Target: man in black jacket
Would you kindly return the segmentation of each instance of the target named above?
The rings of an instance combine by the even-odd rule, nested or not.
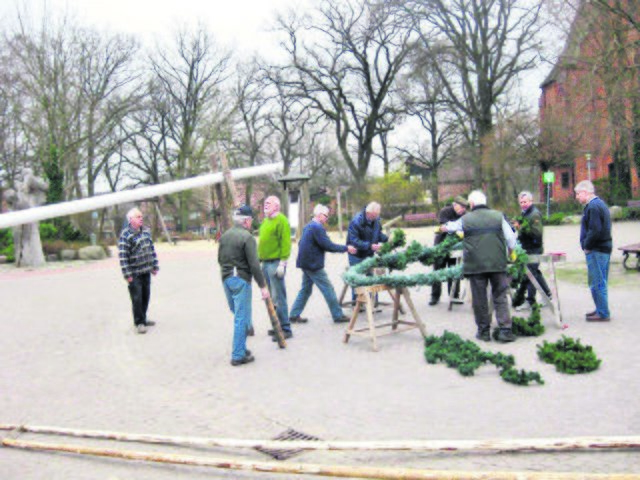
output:
[[[439,211],[438,218],[440,225],[443,225],[450,221],[456,221],[465,214],[468,207],[468,203],[466,199],[460,195],[456,196],[452,204],[444,207]],[[431,306],[438,304],[441,294],[441,282],[434,282],[431,288],[431,298],[428,304]],[[456,260],[452,258],[448,257],[440,260],[436,260],[434,264],[434,270],[438,270],[456,265]],[[434,245],[440,244],[447,237],[447,232],[438,231],[434,241]],[[451,295],[452,280],[448,280],[448,293]],[[453,295],[454,299],[458,297],[458,291],[454,291]],[[456,289],[459,290],[459,285]]]
[[[518,196],[520,206],[522,213],[512,224],[518,233],[518,239],[522,247],[527,254],[543,254],[543,232],[542,215],[538,209],[533,205],[533,197],[530,191],[523,191]],[[516,308],[517,311],[529,309],[535,304],[536,288],[526,276],[520,286],[516,297],[522,298],[525,290],[527,291],[526,303]],[[539,268],[539,263],[529,263],[527,266],[547,297],[551,298],[551,292]]]
[[[588,272],[588,282],[596,309],[586,314],[586,320],[591,322],[610,321],[610,314],[608,303],[608,276],[612,247],[611,224],[609,209],[605,202],[595,195],[595,191],[592,181],[585,180],[578,183],[575,188],[576,198],[581,204],[585,205],[581,222],[580,243],[586,257]]]

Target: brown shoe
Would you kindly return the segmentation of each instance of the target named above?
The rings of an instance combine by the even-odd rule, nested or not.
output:
[[[597,312],[595,309],[594,311],[586,313],[585,316],[585,318],[591,317],[597,314]]]
[[[597,314],[594,314],[596,315],[586,317],[586,321],[589,322],[605,322],[610,321],[610,318],[608,317],[603,317]]]

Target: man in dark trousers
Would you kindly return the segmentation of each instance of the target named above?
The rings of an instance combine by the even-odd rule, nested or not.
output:
[[[251,282],[252,276],[260,287],[263,300],[269,297],[269,292],[258,258],[256,241],[250,232],[252,221],[252,209],[248,206],[242,206],[233,214],[233,227],[225,232],[219,240],[218,257],[224,290],[230,310],[234,313],[234,329],[231,360],[231,366],[239,366],[252,362],[256,359],[246,347],[247,330],[251,324],[252,314],[252,287]]]
[[[594,184],[590,181],[586,180],[578,183],[574,190],[578,201],[585,206],[583,212],[580,235],[580,245],[586,257],[588,272],[588,282],[596,309],[586,314],[586,320],[590,322],[597,322],[610,321],[610,313],[608,305],[608,278],[612,246],[611,223],[609,209],[605,202],[595,195]]]
[[[467,200],[461,196],[456,196],[451,205],[446,206],[441,209],[438,215],[438,220],[441,226],[451,221],[456,221],[464,215],[468,206]],[[431,298],[429,302],[430,306],[436,305],[439,302],[441,294],[441,282],[434,282],[431,287]],[[456,259],[448,257],[438,260],[434,264],[434,270],[439,270],[456,265]],[[437,245],[443,242],[447,235],[447,232],[437,231],[433,245]],[[451,295],[452,280],[448,280],[448,293]],[[458,290],[452,293],[454,298],[458,298]],[[456,289],[459,290],[459,285]]]
[[[388,241],[388,237],[382,232],[382,228],[380,220],[381,207],[379,203],[375,202],[371,202],[360,212],[354,216],[349,225],[346,243],[348,245],[353,245],[357,250],[355,254],[348,253],[349,266],[353,266],[372,256],[381,248],[382,244]],[[355,305],[355,290],[352,288],[352,300]]]
[[[151,235],[148,229],[143,228],[144,220],[142,212],[137,208],[133,208],[127,214],[128,225],[122,231],[118,241],[119,259],[123,276],[128,283],[128,288],[132,304],[134,323],[137,333],[145,335],[148,326],[152,326],[156,323],[147,319],[147,313],[150,296],[151,275],[156,275],[159,270],[159,265]]]
[[[509,284],[507,273],[508,255],[514,250],[517,237],[501,212],[487,208],[486,195],[477,189],[469,195],[468,200],[471,210],[458,220],[447,224],[442,228],[449,232],[464,231],[463,248],[463,272],[470,282],[472,297],[472,305],[477,328],[476,338],[485,341],[491,341],[490,329],[491,321],[488,302],[487,285],[491,284],[491,293],[499,329],[496,340],[503,343],[515,341],[515,336],[512,332],[512,321],[509,310],[507,295]]]
[[[296,266],[303,271],[302,285],[293,305],[290,315],[290,319],[299,319],[312,292],[313,285],[317,286],[324,298],[331,313],[334,323],[341,323],[348,322],[349,318],[344,314],[337,298],[334,288],[329,279],[324,268],[325,258],[325,252],[333,252],[337,253],[348,252],[353,255],[357,252],[356,248],[350,245],[346,246],[333,243],[328,236],[324,226],[329,219],[329,207],[319,204],[314,207],[314,218],[304,228],[299,244]]]
[[[522,211],[521,216],[512,223],[518,234],[518,239],[522,247],[527,254],[543,254],[543,232],[542,215],[538,209],[533,205],[533,197],[530,191],[523,191],[518,196],[520,206]],[[535,304],[536,288],[526,276],[522,282],[516,296],[522,298],[526,289],[527,294],[526,301],[522,306],[516,307],[516,311],[521,311],[529,309]],[[551,298],[551,292],[539,268],[539,263],[528,263],[528,268],[544,292],[547,297]]]

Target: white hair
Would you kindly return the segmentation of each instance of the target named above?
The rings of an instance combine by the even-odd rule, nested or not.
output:
[[[379,203],[375,202],[370,202],[366,207],[365,211],[367,212],[371,212],[380,213],[381,209],[381,205]]]
[[[596,193],[595,192],[595,188],[592,182],[588,180],[583,180],[576,185],[574,189],[575,192],[584,191],[590,194]]]
[[[468,199],[469,203],[474,205],[472,206],[486,205],[486,200],[487,202],[486,196],[482,191],[478,190],[474,190],[469,194]]]
[[[523,191],[519,193],[518,198],[521,199],[533,200],[533,196],[531,192],[529,191]]]
[[[139,208],[135,207],[133,208],[127,212],[126,216],[127,220],[131,220],[131,218],[135,215],[139,213],[141,214],[142,213]]]
[[[313,213],[314,217],[320,214],[325,214],[323,215],[329,216],[329,208],[326,206],[321,204],[317,204],[314,208]]]

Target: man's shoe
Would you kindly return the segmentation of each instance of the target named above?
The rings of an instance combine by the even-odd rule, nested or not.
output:
[[[610,318],[608,317],[603,317],[596,313],[595,315],[591,316],[587,316],[586,319],[587,322],[606,322],[610,321]]]
[[[307,323],[308,321],[308,319],[303,317],[297,316],[293,317],[290,317],[289,319],[291,323],[301,323],[299,324]]]
[[[439,303],[439,299],[437,298],[431,298],[429,302],[428,303],[429,306],[433,306]]]
[[[156,324],[156,322],[151,320],[147,320],[145,323],[145,324],[147,327],[151,326],[155,326]]]
[[[346,323],[350,321],[350,319],[348,316],[344,315],[342,315],[342,316],[336,319],[334,319],[334,323]]]
[[[231,365],[234,366],[238,366],[253,362],[256,358],[252,356],[248,350],[246,354],[242,359],[236,360],[231,359]]]
[[[585,316],[585,318],[591,317],[597,315],[597,311],[595,309],[594,311],[586,313]]]
[[[517,337],[513,334],[511,330],[505,330],[501,329],[498,333],[496,339],[499,342],[503,343],[507,343],[515,341]]]
[[[476,333],[476,337],[479,341],[480,340],[488,342],[491,341],[490,335],[490,331],[489,330],[485,330],[483,331],[479,331]]]
[[[526,302],[525,303],[516,307],[515,306],[515,311],[520,312],[526,311],[530,311],[532,308],[530,303]]]
[[[253,336],[255,335],[255,331],[253,326],[251,326],[247,328],[247,333],[246,331],[247,336]]]
[[[139,324],[136,326],[136,330],[138,334],[146,334],[147,332],[147,327],[143,324]]]
[[[285,339],[289,339],[293,337],[293,333],[291,332],[284,331],[283,334],[283,338]],[[276,342],[278,339],[275,333],[273,334],[272,335],[272,341]]]

